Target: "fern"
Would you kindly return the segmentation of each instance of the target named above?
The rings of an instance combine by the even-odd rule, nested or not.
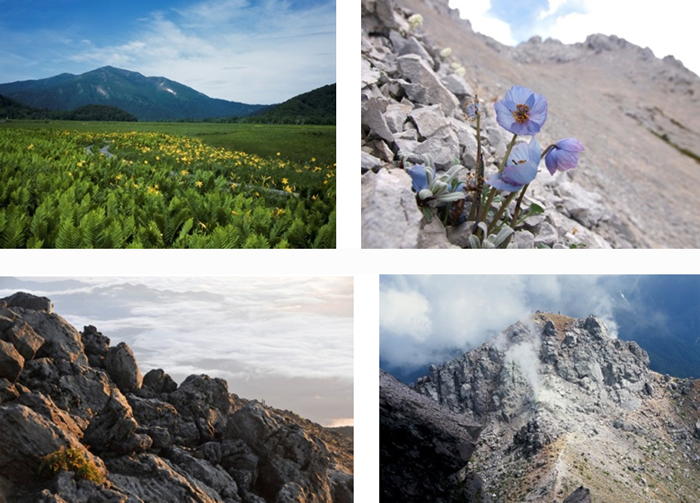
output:
[[[46,201],[45,201],[37,207],[30,224],[29,231],[30,239],[44,241],[49,239],[49,231],[51,212]]]
[[[233,225],[229,225],[224,227],[218,226],[212,233],[210,237],[210,247],[217,249],[228,249],[237,248],[240,236],[238,229]]]
[[[89,212],[81,218],[80,229],[82,241],[81,244],[83,248],[100,248],[102,243],[101,237],[101,233],[105,216],[104,209],[99,208]]]
[[[25,241],[25,235],[29,218],[17,207],[12,205],[5,214],[6,221],[4,225],[4,229],[1,236],[0,243],[3,248],[19,248],[24,247]]]
[[[103,229],[99,238],[101,243],[104,248],[119,249],[124,248],[127,236],[119,222],[115,220]]]
[[[269,249],[270,245],[269,241],[263,236],[255,234],[248,237],[245,242],[243,246],[244,249]]]
[[[304,221],[297,217],[292,224],[286,234],[285,237],[292,247],[297,248],[303,248],[307,247],[308,241],[308,231]]]
[[[314,241],[312,247],[315,248],[336,248],[336,235],[335,214],[334,210],[329,217],[329,222],[320,228]]]
[[[65,219],[60,222],[55,245],[56,248],[73,249],[80,248],[81,240],[80,230],[73,223],[70,219]]]

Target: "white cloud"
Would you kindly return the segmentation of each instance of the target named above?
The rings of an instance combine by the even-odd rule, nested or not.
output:
[[[628,2],[604,0],[549,0],[549,8],[533,15],[539,21],[532,25],[530,31],[518,26],[519,39],[515,39],[514,30],[505,22],[489,14],[491,0],[450,0],[450,7],[459,9],[461,17],[469,19],[475,30],[492,37],[507,45],[514,45],[536,35],[546,38],[554,38],[568,44],[582,42],[591,34],[615,35],[643,48],[648,46],[659,59],[671,54],[696,73],[700,75],[700,55],[692,41],[696,40],[697,20],[695,15],[696,5],[685,0],[667,0],[662,6],[653,2]]]
[[[111,340],[112,346],[123,341],[132,347],[143,373],[160,367],[180,381],[190,374],[206,374],[227,379],[231,391],[247,398],[265,398],[270,405],[290,409],[306,417],[326,423],[341,415],[345,418],[352,414],[352,392],[354,368],[353,345],[353,279],[346,277],[156,277],[152,278],[81,278],[77,281],[38,278],[0,279],[0,298],[22,290],[51,299],[56,312],[81,331],[85,325],[93,325]]]
[[[511,27],[505,22],[493,16],[488,13],[491,8],[491,0],[449,0],[449,7],[459,10],[461,18],[470,20],[472,27],[475,31],[489,36],[506,45],[514,45],[515,41],[512,34]]]
[[[489,276],[457,276],[382,276],[380,296],[380,356],[389,366],[405,368],[443,362],[454,355],[455,351],[468,351],[489,340],[513,323],[525,319],[536,310],[555,312],[575,317],[584,317],[594,313],[606,321],[611,336],[616,336],[617,331],[613,318],[613,300],[598,276],[554,276],[550,275],[520,276],[495,275]]]
[[[273,0],[251,7],[248,2],[233,0],[209,0],[185,9],[154,13],[142,22],[142,28],[127,42],[118,45],[81,47],[67,59],[73,62],[95,66],[113,65],[140,72],[147,76],[163,76],[189,86],[212,97],[257,104],[279,103],[296,95],[335,81],[335,10],[331,1],[301,10],[293,10],[288,2]]]
[[[402,291],[391,287],[380,291],[380,301],[381,305],[380,316],[380,329],[402,336],[406,336],[418,341],[424,341],[431,331],[432,327],[430,316],[430,305],[427,299],[417,291]]]

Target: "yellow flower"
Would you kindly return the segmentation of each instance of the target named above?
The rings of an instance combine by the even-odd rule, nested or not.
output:
[[[31,143],[28,147],[28,150],[32,150],[34,147],[33,143],[32,145]]]
[[[312,164],[313,162],[314,164],[316,160],[313,156],[311,159]]]
[[[182,170],[181,172],[182,176],[186,176],[190,173],[186,170]]]
[[[282,184],[286,184],[284,185],[288,184],[288,180],[287,178],[283,178],[282,180]]]
[[[115,179],[118,181],[119,180],[123,177],[121,176],[123,175],[120,174],[116,175]]]
[[[160,158],[159,156],[155,156],[157,157],[155,158],[157,161],[161,159]]]
[[[230,187],[231,189],[235,189],[237,186],[237,184],[236,183],[232,183]]]
[[[146,164],[147,166],[148,162],[147,160],[146,160],[144,160],[144,164]]]
[[[281,155],[280,152],[276,152],[278,153],[275,155],[280,156]]]
[[[202,187],[203,183],[203,182],[198,180],[197,182],[196,180],[196,186],[198,187]]]
[[[286,186],[284,189],[286,192],[291,193],[292,191],[291,187],[290,186]]]

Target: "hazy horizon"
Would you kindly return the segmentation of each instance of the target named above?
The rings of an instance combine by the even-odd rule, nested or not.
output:
[[[154,368],[162,368],[179,383],[191,374],[205,374],[227,380],[230,392],[247,399],[256,399],[278,409],[286,409],[325,426],[353,425],[353,278],[340,277],[102,278],[20,278],[0,277],[0,298],[19,290],[50,298],[54,305],[54,311],[81,332],[86,325],[93,325],[111,340],[111,346],[125,341],[132,349],[143,374]]]

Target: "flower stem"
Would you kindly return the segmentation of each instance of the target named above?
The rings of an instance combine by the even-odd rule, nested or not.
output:
[[[476,165],[477,176],[476,179],[477,184],[476,187],[476,191],[473,203],[467,221],[479,221],[480,219],[484,177],[484,167],[481,143],[480,126],[480,114],[477,112],[476,119],[476,136],[477,142]]]
[[[524,195],[530,184],[526,184],[522,189],[517,201],[515,210],[513,215],[511,224],[511,228],[515,229],[515,227],[517,224],[517,220]]]
[[[488,229],[489,234],[497,224],[503,214],[518,192],[511,192],[506,199],[502,204],[491,223],[489,224]]]
[[[499,173],[502,173],[503,171],[508,158],[515,144],[516,140],[518,136],[517,134],[514,134],[508,146],[505,154],[499,166]]]

